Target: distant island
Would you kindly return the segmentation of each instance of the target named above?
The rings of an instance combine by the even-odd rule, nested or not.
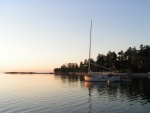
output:
[[[54,74],[54,72],[5,72],[5,74]]]
[[[113,70],[115,70],[120,73],[146,73],[150,72],[150,47],[149,45],[145,45],[141,44],[138,50],[134,47],[130,47],[125,51],[121,50],[121,51],[117,53],[110,51],[106,54],[108,55],[100,54],[99,53],[97,57],[96,60],[95,60],[91,58],[90,61],[92,65],[91,66],[91,71],[95,72],[99,72],[110,71],[100,67],[105,67],[110,68]],[[79,65],[76,63],[69,63],[61,65],[59,68],[55,68],[54,71],[56,73],[87,73],[88,67],[88,59],[83,60],[85,61],[81,61]],[[99,67],[97,66],[98,64],[99,66]]]

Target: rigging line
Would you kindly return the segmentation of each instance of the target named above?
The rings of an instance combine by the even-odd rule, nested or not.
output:
[[[94,65],[105,69],[112,70],[113,70],[113,69],[102,66],[92,63],[90,64]]]

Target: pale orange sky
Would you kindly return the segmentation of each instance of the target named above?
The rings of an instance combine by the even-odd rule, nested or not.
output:
[[[68,63],[78,63],[78,64],[88,58],[89,39],[90,29],[90,23],[91,19],[93,20],[92,41],[92,48],[91,57],[96,60],[97,54],[107,54],[108,50],[117,52],[116,53],[122,50],[125,51],[130,47],[134,47],[139,48],[140,44],[149,45],[150,39],[150,14],[149,16],[150,8],[150,1],[133,1],[127,0],[123,1],[117,0],[114,1],[108,0],[109,1],[101,0],[47,0],[41,1],[43,0],[6,0],[8,1],[2,0],[4,1],[0,1],[0,72],[11,71],[27,71],[48,72],[52,72],[54,68],[60,67],[62,65]]]

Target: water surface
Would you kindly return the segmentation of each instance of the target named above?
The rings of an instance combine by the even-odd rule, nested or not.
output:
[[[0,113],[77,113],[75,112],[84,113],[128,113],[149,113],[150,109],[150,79],[134,79],[132,83],[110,83],[110,84],[103,82],[84,82],[83,76],[70,76],[64,75],[34,74],[0,74]]]

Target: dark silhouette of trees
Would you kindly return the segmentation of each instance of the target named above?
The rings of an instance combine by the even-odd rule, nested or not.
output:
[[[105,66],[106,66],[106,56],[102,54],[98,54],[96,62],[96,65]],[[103,71],[103,69],[98,67],[96,69],[97,72],[102,71]]]
[[[128,71],[137,72],[150,72],[150,47],[149,45],[145,45],[145,46],[141,44],[139,47],[139,50],[138,50],[134,47],[129,47],[125,52],[121,50],[117,55],[115,52],[108,51],[107,55],[99,54],[98,55],[96,59],[96,62],[95,60],[91,58],[90,60],[91,64],[91,71],[95,71],[97,72],[102,71],[106,71],[106,69],[96,66],[97,65],[103,66],[109,68],[116,70],[120,72],[130,72]],[[65,65],[63,65],[59,68],[55,68],[54,71],[54,72],[58,73],[57,72],[69,73],[70,72],[87,72],[88,68],[88,61],[86,58],[85,60],[80,62],[79,67],[77,63],[69,63]],[[94,64],[96,65],[93,65]]]

